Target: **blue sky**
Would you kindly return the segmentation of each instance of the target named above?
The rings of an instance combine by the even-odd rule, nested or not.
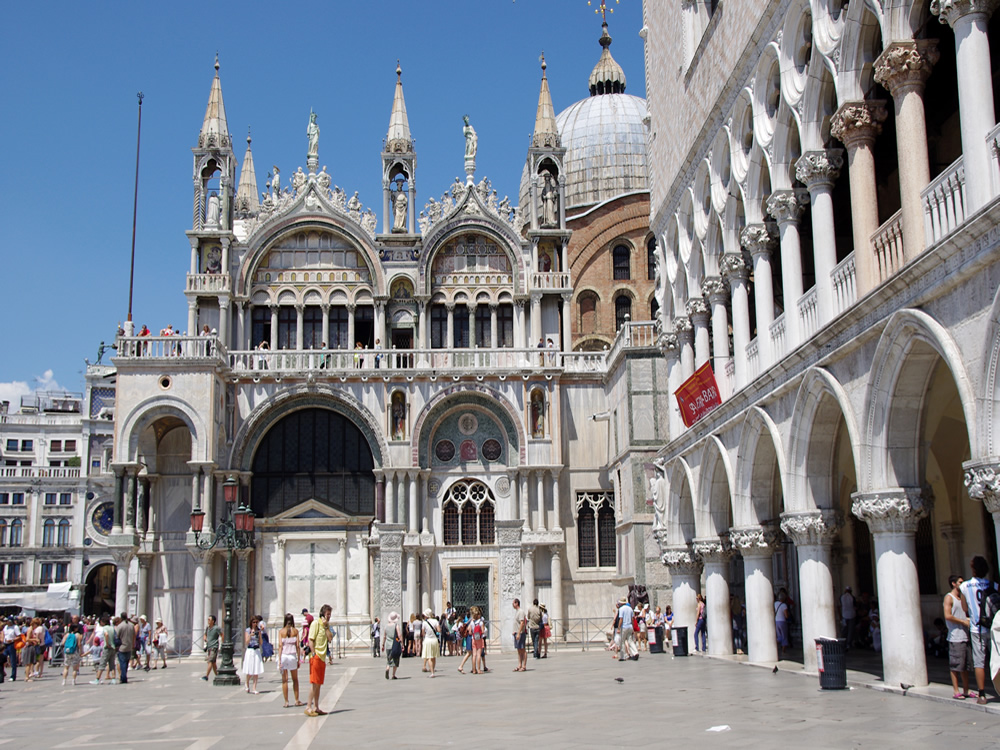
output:
[[[192,222],[192,154],[206,106],[217,51],[229,127],[241,162],[248,125],[251,129],[259,190],[274,163],[288,176],[304,162],[309,108],[319,113],[321,159],[337,184],[381,214],[380,151],[389,121],[397,57],[401,62],[408,115],[417,150],[417,210],[431,197],[439,197],[463,170],[462,114],[469,114],[480,138],[476,180],[488,175],[497,191],[515,201],[534,118],[540,81],[539,55],[544,50],[556,112],[587,96],[587,78],[599,55],[600,18],[584,0],[485,0],[377,3],[331,2],[16,3],[6,8],[0,40],[9,64],[0,80],[0,141],[8,171],[0,205],[0,234],[7,315],[1,330],[0,398],[11,398],[38,386],[82,390],[84,357],[94,360],[100,340],[110,343],[127,310],[136,136],[136,91],[144,92],[133,318],[138,326],[186,328],[185,278],[191,250],[184,232]],[[614,55],[627,74],[629,94],[645,96],[640,0],[622,0],[608,17]]]

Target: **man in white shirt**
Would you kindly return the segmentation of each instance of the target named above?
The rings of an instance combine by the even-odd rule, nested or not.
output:
[[[980,596],[984,597],[996,589],[996,585],[988,580],[989,566],[985,558],[981,556],[974,556],[971,562],[973,577],[963,582],[959,588],[962,598],[962,605],[968,617],[970,625],[970,641],[973,657],[973,664],[978,690],[978,698],[977,703],[983,705],[988,702],[984,691],[985,683],[985,654],[990,642],[990,623],[980,622]]]
[[[638,653],[633,654],[634,646],[633,639],[634,635],[633,628],[634,611],[624,596],[618,602],[618,611],[617,616],[621,637],[621,644],[619,652],[619,661],[623,661],[627,658],[634,660],[638,660]]]
[[[9,619],[5,623],[3,630],[3,647],[7,662],[11,668],[11,680],[16,681],[18,657],[14,642],[20,635],[20,629],[15,625],[13,620]],[[0,670],[0,682],[3,678],[3,674]]]

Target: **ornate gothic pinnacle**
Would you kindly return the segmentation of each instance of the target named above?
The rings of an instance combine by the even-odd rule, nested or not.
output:
[[[872,100],[857,102],[847,102],[838,109],[831,120],[831,135],[839,140],[849,147],[853,144],[863,141],[874,141],[875,137],[881,132],[882,123],[887,117],[885,102],[880,100]]]
[[[867,523],[873,534],[882,532],[911,533],[916,531],[919,520],[928,514],[933,506],[933,497],[928,489],[912,488],[901,488],[893,490],[871,493],[857,493],[853,494],[852,511],[853,515]]]
[[[761,223],[747,225],[740,233],[740,240],[741,246],[747,250],[751,255],[765,254],[770,253],[776,243],[774,238],[766,224]]]
[[[939,20],[953,26],[955,22],[967,15],[975,13],[981,13],[989,17],[997,6],[997,0],[931,0],[930,7],[930,13],[939,16]]]
[[[923,86],[940,56],[937,46],[937,40],[923,39],[909,42],[894,42],[884,49],[874,63],[874,80],[881,84],[895,96],[902,89],[913,86]]]
[[[808,187],[825,184],[832,186],[839,176],[843,163],[843,149],[828,149],[827,150],[809,151],[803,154],[797,161],[795,167],[796,179]]]
[[[743,252],[738,253],[725,253],[722,258],[721,269],[724,277],[731,282],[737,280],[748,281],[750,272],[749,263]]]
[[[809,194],[807,190],[801,189],[785,189],[773,191],[765,203],[768,214],[775,218],[779,223],[791,221],[798,222],[801,218],[806,206],[809,202]]]

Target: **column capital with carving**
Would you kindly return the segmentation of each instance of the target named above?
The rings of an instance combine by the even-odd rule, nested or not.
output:
[[[658,337],[657,342],[662,355],[667,358],[675,358],[679,356],[679,343],[677,335],[671,332],[661,332]]]
[[[997,0],[931,0],[930,7],[930,12],[938,17],[940,21],[954,27],[956,22],[967,16],[975,14],[981,14],[989,18],[997,6]]]
[[[768,214],[774,218],[780,225],[787,222],[798,223],[810,201],[808,190],[801,189],[783,189],[773,191],[765,203]]]
[[[740,244],[753,258],[769,255],[776,245],[776,240],[766,223],[755,223],[746,225],[740,232]]]
[[[740,252],[736,253],[724,253],[721,264],[723,277],[732,284],[737,281],[741,281],[745,283],[749,280],[750,270],[748,259],[745,253]]]
[[[929,514],[933,504],[933,496],[928,488],[893,488],[874,492],[856,493],[852,495],[852,514],[861,520],[866,522],[873,534],[886,533],[915,533],[920,519]]]
[[[888,116],[884,100],[867,100],[863,101],[847,102],[840,106],[831,120],[831,135],[845,144],[849,149],[861,145],[872,145],[875,139],[882,129],[882,124]]]
[[[728,536],[723,535],[718,537],[699,539],[692,540],[692,548],[696,555],[705,563],[721,563],[727,561],[732,553],[732,547]]]
[[[895,42],[887,46],[874,62],[874,80],[882,85],[895,97],[914,89],[922,90],[934,66],[940,58],[937,40],[929,39]]]
[[[720,276],[710,276],[705,278],[702,284],[702,292],[704,296],[712,304],[724,304],[729,295],[729,289],[727,285]]]
[[[702,297],[695,297],[688,300],[686,304],[686,310],[689,318],[696,322],[700,318],[702,322],[707,321],[710,314],[710,309],[706,300]]]
[[[984,503],[986,509],[992,513],[1000,513],[1000,460],[995,459],[991,461],[972,461],[964,463],[964,483],[970,498]]]
[[[692,547],[688,545],[666,547],[661,557],[662,562],[670,569],[672,575],[700,575],[702,567],[702,561]]]
[[[792,539],[796,546],[809,546],[830,545],[844,521],[837,512],[829,509],[811,511],[782,513],[780,524],[781,530]]]
[[[761,555],[771,555],[778,542],[778,532],[775,527],[764,525],[732,528],[728,534],[733,548],[740,551],[744,556]]]
[[[834,148],[823,150],[807,151],[795,162],[795,178],[811,190],[817,187],[824,187],[832,188],[839,175],[844,163],[843,156],[843,149]]]

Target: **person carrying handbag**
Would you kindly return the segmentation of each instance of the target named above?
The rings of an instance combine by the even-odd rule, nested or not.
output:
[[[399,614],[391,611],[388,618],[383,637],[382,647],[386,654],[387,664],[385,675],[386,680],[390,679],[397,679],[396,674],[402,653],[402,637],[400,631]]]

